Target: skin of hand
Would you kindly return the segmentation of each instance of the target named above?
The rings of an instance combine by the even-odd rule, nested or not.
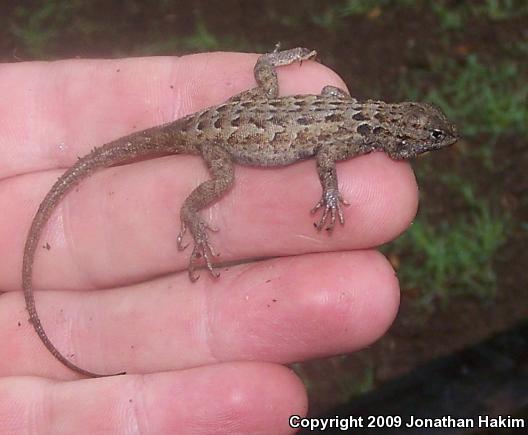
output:
[[[222,262],[267,256],[277,258],[220,268],[221,278],[216,281],[203,271],[197,284],[190,283],[185,270],[189,254],[176,251],[180,205],[188,193],[209,175],[198,156],[169,156],[106,169],[89,178],[67,195],[48,223],[36,255],[34,275],[36,303],[45,329],[58,348],[81,366],[104,374],[126,370],[127,376],[83,380],[55,360],[42,345],[27,319],[20,283],[22,249],[33,214],[52,183],[69,166],[93,147],[137,130],[168,122],[221,101],[254,85],[252,68],[258,55],[234,53],[210,53],[191,56],[5,64],[0,66],[0,150],[0,238],[2,251],[0,269],[0,327],[0,410],[0,427],[7,433],[114,433],[126,426],[145,433],[292,433],[287,417],[307,414],[307,395],[299,378],[283,364],[351,352],[372,343],[384,333],[394,319],[400,298],[396,275],[387,260],[372,248],[396,237],[409,225],[417,209],[417,187],[410,166],[377,153],[337,164],[341,193],[351,205],[345,208],[346,225],[337,227],[331,235],[314,230],[310,209],[321,193],[313,159],[278,170],[236,166],[234,189],[201,215],[220,231],[210,235]],[[279,68],[280,94],[317,93],[327,84],[344,87],[342,81],[323,65],[310,61]]]

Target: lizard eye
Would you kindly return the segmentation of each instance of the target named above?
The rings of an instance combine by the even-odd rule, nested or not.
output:
[[[431,132],[431,136],[433,140],[438,141],[444,138],[444,132],[438,129],[433,129]]]

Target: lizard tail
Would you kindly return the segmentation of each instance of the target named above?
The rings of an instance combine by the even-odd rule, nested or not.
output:
[[[54,345],[46,334],[36,310],[34,296],[32,288],[32,271],[36,249],[43,230],[53,211],[67,193],[81,181],[100,169],[124,163],[141,157],[163,155],[184,152],[191,154],[198,151],[190,148],[188,144],[180,144],[178,138],[165,136],[161,131],[159,135],[155,135],[156,126],[154,129],[143,131],[93,149],[93,151],[81,158],[56,181],[41,203],[33,219],[25,244],[22,271],[22,283],[26,306],[29,316],[29,320],[32,324],[41,341],[54,357],[67,367],[87,377],[101,377],[125,374],[126,372],[105,375],[88,371],[77,366],[64,356]]]

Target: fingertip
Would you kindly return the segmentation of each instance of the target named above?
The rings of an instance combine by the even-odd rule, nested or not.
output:
[[[212,293],[208,306],[216,314],[208,328],[214,338],[208,339],[209,351],[217,360],[234,359],[262,359],[280,362],[299,361],[356,351],[370,344],[382,336],[394,320],[399,305],[399,285],[393,269],[385,257],[376,251],[349,251],[312,254],[270,260],[241,266],[237,274],[234,267],[229,274],[225,274],[221,289],[222,297],[216,297],[217,293]],[[240,324],[246,325],[250,333],[240,334]],[[236,314],[237,322],[230,321]]]
[[[354,221],[356,226],[351,228],[353,232],[354,248],[368,248],[381,245],[396,238],[409,227],[416,214],[418,207],[418,188],[412,167],[406,162],[396,162],[388,157],[383,153],[375,153],[370,155],[351,160],[343,163],[343,167],[338,167],[338,172],[343,175],[340,179],[343,185],[342,190],[345,197],[352,203],[346,210],[349,214],[347,221]],[[350,170],[345,169],[349,166]]]
[[[356,343],[357,348],[361,348],[375,342],[385,334],[392,324],[398,312],[400,300],[400,290],[398,278],[392,266],[385,256],[377,251],[371,250],[361,252],[361,261],[365,262],[369,267],[364,269],[367,273],[357,275],[362,294],[358,297],[354,311],[364,320],[356,322],[356,332],[359,339]]]
[[[281,365],[261,362],[236,362],[215,365],[173,373],[149,375],[146,380],[152,379],[153,383],[149,387],[151,399],[158,401],[154,396],[165,398],[166,406],[153,408],[155,418],[159,423],[158,430],[179,427],[192,427],[204,429],[214,423],[215,433],[288,433],[288,419],[290,415],[306,415],[308,403],[305,387],[293,371]]]

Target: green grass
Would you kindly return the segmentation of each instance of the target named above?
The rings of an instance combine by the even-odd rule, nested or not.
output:
[[[427,304],[438,299],[445,303],[453,296],[469,295],[484,299],[493,298],[498,284],[493,262],[498,250],[507,240],[510,217],[501,212],[494,211],[489,199],[477,198],[472,187],[467,182],[455,176],[445,175],[443,180],[455,202],[462,200],[467,206],[465,212],[458,212],[450,220],[445,219],[438,222],[430,216],[424,210],[405,234],[383,250],[388,254],[398,256],[402,264],[398,272],[403,289],[420,289],[419,304]]]
[[[446,30],[463,30],[466,25],[474,19],[486,19],[492,21],[499,21],[517,18],[528,15],[528,3],[524,0],[489,0],[458,2],[441,1],[427,0],[427,5],[437,17],[441,26]]]
[[[97,1],[92,3],[79,0],[46,0],[30,6],[20,5],[15,6],[7,31],[17,42],[17,46],[26,58],[47,59],[54,55],[59,57],[64,49],[69,53],[72,46],[78,47],[79,53],[86,52],[109,51],[109,55],[115,56],[146,55],[224,50],[249,51],[259,44],[252,44],[242,35],[231,33],[226,28],[219,34],[214,33],[202,16],[199,7],[193,10],[193,19],[183,37],[176,32],[166,32],[170,22],[180,23],[177,9],[168,1],[159,2],[151,7],[131,2],[119,8],[114,4]]]
[[[398,7],[417,7],[422,2],[414,0],[344,0],[333,4],[328,4],[323,11],[316,11],[316,7],[311,7],[311,21],[315,24],[326,29],[335,29],[342,24],[347,17],[354,16],[368,16],[374,12],[377,17],[383,10]]]
[[[15,19],[10,27],[10,31],[30,56],[37,58],[47,58],[49,53],[54,51],[56,47],[55,43],[65,28],[72,23],[73,19],[81,12],[82,6],[80,0],[73,0],[70,2],[66,2],[59,0],[51,0],[43,3],[40,7],[27,8],[19,4],[14,10],[14,15]]]
[[[375,9],[387,8],[402,7],[414,7],[419,6],[421,2],[416,0],[349,0],[345,0],[341,7],[341,12],[343,16],[354,15],[366,15]]]
[[[466,25],[473,20],[484,19],[492,21],[501,21],[528,15],[528,2],[521,0],[487,0],[460,2],[455,2],[447,0],[344,0],[340,3],[328,5],[322,13],[314,14],[312,21],[324,28],[335,28],[345,18],[351,16],[368,16],[377,10],[377,16],[385,10],[400,8],[405,8],[424,11],[432,11],[439,21],[440,26],[445,30],[463,30]],[[315,10],[313,2],[308,2],[308,9]]]

